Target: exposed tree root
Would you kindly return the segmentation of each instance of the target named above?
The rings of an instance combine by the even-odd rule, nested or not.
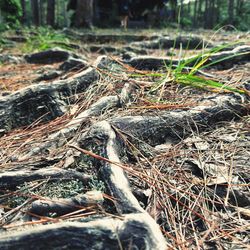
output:
[[[158,250],[167,249],[163,238],[158,228],[150,217],[144,213],[139,214],[132,214],[126,215],[121,219],[111,219],[105,218],[98,220],[84,223],[80,222],[67,222],[50,225],[39,226],[30,230],[11,234],[13,236],[5,235],[0,236],[1,249],[6,250],[11,248],[14,249],[45,249],[61,249],[62,246],[67,249],[122,249],[129,249],[130,246],[139,249],[153,249]]]
[[[65,34],[71,36],[80,40],[84,42],[91,42],[102,43],[102,44],[106,42],[115,42],[119,41],[122,42],[126,41],[127,42],[134,41],[138,41],[149,40],[157,38],[158,36],[137,35],[129,34],[96,34],[77,32],[73,31],[70,29],[65,29]]]
[[[48,50],[32,54],[24,56],[25,60],[29,63],[44,64],[50,64],[58,62],[63,62],[69,59],[69,58],[80,59],[81,57],[68,51],[59,49],[52,49]]]
[[[33,155],[35,155],[45,150],[49,150],[49,149],[63,146],[66,143],[72,138],[79,128],[88,118],[101,115],[110,109],[118,108],[123,106],[129,101],[130,95],[133,91],[134,88],[132,84],[126,84],[124,86],[119,96],[106,96],[101,98],[97,102],[92,105],[86,110],[80,113],[69,122],[64,128],[57,132],[49,135],[47,142],[43,144],[39,144],[39,146],[31,149],[31,150],[28,154],[23,156],[20,158],[22,161],[29,158]]]
[[[231,51],[224,51],[216,53],[208,54],[200,57],[206,59],[203,65],[207,65],[207,67],[217,67],[221,69],[227,69],[233,67],[233,65],[250,61],[250,46],[240,46],[235,48]],[[190,67],[194,66],[197,62],[196,58],[199,59],[199,58],[193,56],[188,58],[181,59],[180,61],[176,59],[172,59],[171,57],[164,57],[142,56],[138,56],[126,61],[125,62],[134,67],[138,69],[145,70],[157,70],[165,67],[165,65],[173,65],[174,68],[180,62],[185,63],[185,66]]]
[[[167,37],[160,37],[156,39],[149,41],[135,42],[131,44],[142,48],[153,49],[165,49],[174,48],[182,48],[186,50],[189,49],[200,49],[210,47],[214,46],[213,45],[199,37],[185,36],[179,36],[175,38]]]
[[[93,46],[88,46],[87,49],[88,49],[92,52],[96,52],[101,54],[105,54],[110,52],[113,53],[117,54],[117,55],[126,53],[127,52],[132,52],[137,54],[146,55],[147,53],[147,51],[146,50],[135,47],[128,46],[118,47],[113,46],[109,45],[91,45]]]
[[[2,173],[0,175],[0,189],[12,189],[24,183],[24,182],[28,182],[38,180],[48,179],[52,181],[59,180],[69,180],[76,179],[81,181],[87,185],[89,181],[91,178],[91,176],[79,172],[74,170],[66,170],[54,167],[50,168],[45,168],[38,170],[32,170],[14,171]]]
[[[215,97],[203,99],[201,105],[186,111],[166,111],[158,112],[156,116],[133,116],[112,118],[110,121],[112,125],[118,128],[122,131],[139,139],[147,142],[152,145],[156,145],[161,144],[168,140],[181,140],[191,133],[192,130],[196,130],[201,131],[207,129],[221,121],[225,121],[240,117],[247,113],[247,107],[244,106],[240,97],[232,94],[223,96],[219,95]]]
[[[31,204],[31,208],[29,209],[29,213],[38,215],[43,216],[48,216],[52,213],[57,215],[58,216],[70,213],[79,209],[82,208],[94,205],[101,204],[103,201],[103,197],[101,192],[97,191],[89,191],[84,194],[80,194],[74,197],[69,199],[47,200],[39,200],[35,201]]]
[[[0,187],[3,201],[19,192],[21,197],[33,197],[14,208],[8,205],[4,206],[3,221],[19,212],[15,220],[9,219],[13,224],[3,222],[2,229],[8,229],[23,221],[25,213],[26,224],[36,224],[35,217],[40,219],[38,223],[48,224],[25,229],[21,232],[8,231],[0,236],[0,249],[53,249],[69,248],[74,249],[166,249],[169,241],[181,247],[183,243],[182,237],[186,240],[189,236],[171,237],[166,240],[156,222],[163,218],[161,212],[164,206],[155,197],[161,197],[165,201],[164,195],[169,197],[170,207],[178,206],[180,214],[185,213],[185,220],[194,222],[194,226],[186,223],[188,230],[193,226],[192,230],[198,229],[205,233],[210,222],[202,212],[207,210],[202,210],[194,191],[197,184],[193,183],[189,190],[181,190],[170,185],[168,190],[157,189],[158,185],[167,188],[163,184],[168,181],[159,175],[160,169],[156,172],[143,169],[137,171],[133,168],[139,161],[136,154],[131,154],[131,145],[140,152],[140,157],[151,166],[147,156],[149,152],[153,155],[157,154],[156,146],[170,142],[175,145],[191,135],[212,129],[221,122],[236,120],[248,114],[247,97],[237,94],[218,94],[200,98],[197,106],[191,107],[187,110],[161,111],[134,114],[125,109],[134,95],[141,95],[132,83],[137,80],[124,79],[109,65],[110,61],[106,56],[98,58],[93,65],[67,79],[31,86],[0,99],[0,128],[6,132],[18,127],[29,125],[38,119],[45,122],[67,113],[69,106],[76,104],[78,94],[88,90],[101,79],[102,71],[109,76],[113,73],[121,82],[112,86],[113,94],[95,98],[96,102],[85,104],[86,109],[77,113],[60,129],[48,131],[46,139],[41,143],[31,142],[27,147],[23,147],[30,140],[17,144],[22,147],[20,154],[3,162],[9,165],[20,163],[25,169],[0,173]],[[43,194],[30,196],[21,192],[20,186],[35,181],[30,187],[46,183],[45,187],[61,179],[68,184],[73,180],[80,181],[84,185],[84,189],[80,188],[70,196],[60,196],[52,199]],[[212,200],[217,202],[215,208],[223,208],[219,199],[225,199],[232,204],[247,207],[250,203],[248,196],[234,188],[229,189],[218,184],[215,189],[211,188],[204,200],[212,206]],[[249,61],[250,46],[240,46],[231,51],[225,51],[211,55],[204,64],[211,66],[218,61],[221,68],[231,67],[236,63]],[[30,62],[40,63],[49,58],[50,62],[58,61],[63,62],[59,70],[66,71],[82,63],[81,59],[64,51],[49,51],[25,57]],[[128,61],[129,65],[141,69],[158,69],[166,63],[178,64],[178,61],[167,58],[135,57]],[[141,178],[141,182],[146,180],[150,190],[156,190],[154,195],[145,197],[145,210],[133,193],[127,176]],[[174,43],[166,38],[159,38],[148,42],[138,42],[139,46],[156,46],[160,43],[167,47]],[[101,211],[101,216],[91,216],[85,219],[81,210],[87,210],[92,205],[97,211]],[[46,160],[32,164],[32,157],[48,157],[53,150],[54,161]],[[182,225],[176,215],[170,216],[162,229],[166,229],[170,220],[177,225]],[[99,36],[97,38],[87,34],[82,39],[124,39],[120,37]],[[186,215],[199,220],[205,218],[201,227]],[[178,46],[183,46],[189,41],[179,37]],[[191,46],[199,46],[201,40],[195,38]],[[196,174],[205,175],[197,164]],[[99,116],[98,122],[88,122],[91,118]],[[138,197],[143,194],[139,187],[136,192]],[[171,228],[167,234],[171,236],[176,229]],[[123,107],[121,114],[114,111]],[[138,81],[136,86],[145,90]],[[57,222],[67,218],[67,222]],[[185,66],[194,66],[192,62]],[[212,186],[206,183],[206,189]],[[94,181],[94,189],[90,184]],[[71,214],[79,216],[71,218]],[[126,39],[133,39],[129,35]],[[138,36],[138,40],[144,39]],[[187,160],[182,164],[188,164]],[[165,215],[171,211],[165,211]]]
[[[100,177],[105,184],[111,195],[116,198],[115,203],[117,210],[120,214],[142,211],[142,209],[136,199],[133,195],[129,187],[128,181],[121,167],[117,166],[117,164],[121,163],[119,157],[121,153],[122,148],[119,144],[118,139],[114,131],[108,122],[103,121],[93,126],[88,132],[88,133],[81,138],[78,143],[81,148],[86,148],[92,152],[103,157],[108,159],[112,163],[105,162],[101,162],[95,159],[91,159],[98,170]],[[113,165],[112,162],[118,163]]]
[[[78,73],[71,78],[66,80],[59,80],[51,83],[47,83],[36,85],[32,85],[5,97],[0,97],[0,111],[1,115],[0,120],[0,128],[6,131],[10,131],[11,129],[31,124],[38,119],[42,121],[48,121],[64,114],[67,110],[68,104],[74,103],[75,95],[82,92],[99,79],[99,74],[95,68],[102,67],[105,60],[104,57],[99,57],[94,64],[94,68],[90,67],[82,72]]]

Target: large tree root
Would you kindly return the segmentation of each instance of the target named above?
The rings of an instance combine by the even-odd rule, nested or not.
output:
[[[82,137],[79,143],[82,147],[95,148],[97,153],[106,158],[109,162],[99,162],[94,166],[98,168],[100,176],[106,185],[107,190],[114,198],[115,205],[118,212],[122,215],[129,213],[129,215],[125,215],[125,221],[116,220],[111,224],[104,219],[100,221],[93,221],[86,224],[78,224],[87,229],[88,240],[91,242],[90,249],[105,249],[106,239],[109,240],[111,236],[113,237],[118,235],[118,242],[113,242],[115,250],[120,243],[125,249],[129,247],[129,238],[131,242],[131,246],[136,246],[140,248],[159,249],[165,249],[165,241],[158,227],[155,222],[141,207],[136,199],[133,195],[129,187],[128,181],[124,174],[124,171],[116,164],[119,163],[119,141],[114,131],[108,122],[103,121],[93,126],[87,134]],[[79,209],[79,206],[96,204],[100,199],[87,198],[85,194],[75,197],[69,200],[47,201],[39,200],[32,204],[30,212],[42,215],[52,213],[65,214]],[[54,245],[49,240],[50,234],[54,234],[60,235],[60,225],[58,224],[55,226],[45,226],[40,229],[37,234],[32,230],[32,237],[40,237],[40,230],[43,230],[43,236],[46,242],[47,246],[51,248],[56,246]],[[7,245],[12,237],[12,246],[14,246],[13,239],[18,239],[18,236],[12,234],[5,238],[0,239],[1,246]],[[100,248],[95,246],[95,239],[101,234]],[[23,238],[21,236],[18,241],[20,250],[22,246]],[[81,238],[78,244],[86,246],[85,240]],[[25,238],[29,231],[22,233]],[[124,238],[123,233],[126,232],[126,241]],[[62,246],[62,242],[57,242],[58,245]],[[113,224],[119,223],[119,228]],[[23,249],[27,248],[27,245],[23,245]],[[96,161],[93,157],[90,161]],[[92,222],[96,227],[92,228]],[[139,226],[138,235],[137,237],[137,229]],[[131,222],[129,218],[134,218]],[[50,231],[47,235],[46,230]],[[73,236],[71,234],[71,242]],[[110,232],[107,237],[107,232]],[[78,247],[75,245],[74,249]],[[77,147],[71,146],[77,149]],[[116,162],[115,164],[110,162]],[[63,226],[68,224],[62,224]]]
[[[122,47],[118,46],[104,45],[92,45],[85,48],[90,50],[90,52],[96,52],[101,54],[112,53],[119,55],[119,54],[123,54],[127,52],[132,52],[136,54],[146,55],[147,53],[147,51],[146,50],[135,47],[127,46]]]
[[[159,250],[166,249],[165,241],[154,221],[145,212],[140,214],[132,214],[126,215],[121,219],[103,219],[85,223],[77,222],[72,222],[60,223],[52,225],[39,226],[36,228],[17,233],[12,233],[12,235],[4,235],[0,236],[0,244],[2,250],[13,249],[62,249],[62,247],[66,249],[94,249],[98,250],[109,249],[129,249],[133,248],[140,249],[152,249]]]
[[[82,92],[99,79],[99,74],[95,68],[101,67],[105,64],[106,58],[104,57],[99,57],[94,64],[94,67],[90,67],[82,72],[78,73],[71,78],[66,80],[60,80],[49,83],[44,83],[27,87],[8,96],[2,97],[0,99],[0,128],[5,131],[10,131],[11,129],[31,124],[41,117],[41,121],[48,121],[64,114],[67,110],[68,105],[74,102],[75,95]]]
[[[28,41],[28,38],[24,36],[20,36],[16,35],[17,36],[8,36],[4,37],[5,42],[7,39],[7,43],[9,41],[20,43],[23,43]]]
[[[31,207],[29,210],[30,213],[42,216],[48,216],[52,213],[57,215],[58,216],[70,213],[81,208],[88,207],[94,205],[101,204],[103,201],[103,197],[101,192],[99,191],[89,191],[84,194],[80,194],[72,198],[67,199],[49,200],[38,200],[32,203]]]
[[[12,189],[24,183],[25,182],[29,182],[31,181],[47,179],[51,181],[60,180],[71,180],[76,179],[81,181],[85,184],[87,185],[91,178],[91,176],[86,174],[80,173],[78,171],[72,170],[66,170],[54,167],[50,168],[45,168],[38,170],[32,170],[14,171],[2,173],[0,175],[0,189]]]
[[[50,64],[58,62],[63,62],[69,59],[70,58],[78,59],[82,59],[83,58],[79,56],[68,51],[60,49],[51,49],[49,50],[48,50],[32,54],[28,55],[25,55],[25,59],[28,63],[45,64]]]
[[[121,214],[134,212],[143,211],[141,207],[136,199],[133,195],[130,189],[128,181],[124,174],[122,168],[116,165],[121,163],[119,158],[122,150],[121,144],[120,144],[116,134],[108,122],[103,121],[98,123],[91,128],[86,135],[84,135],[79,141],[80,148],[86,148],[99,155],[103,157],[108,159],[111,163],[100,161],[93,159],[93,165],[99,169],[100,177],[105,184],[108,190],[112,196],[116,198],[115,204],[117,211]],[[115,162],[117,164],[114,164],[111,162]]]
[[[108,110],[120,107],[127,103],[133,88],[128,82],[123,88],[121,94],[103,97],[97,102],[71,120],[64,128],[48,137],[48,142],[32,149],[22,157],[22,163],[34,155],[51,149],[58,148],[70,141],[71,145],[66,145],[62,150],[67,150],[65,157],[57,164],[63,168],[52,167],[35,170],[12,171],[0,174],[0,188],[6,191],[5,198],[16,188],[26,182],[45,180],[49,182],[60,179],[64,181],[79,180],[85,184],[89,190],[91,177],[103,183],[105,195],[98,191],[82,193],[74,197],[62,199],[49,199],[39,196],[32,196],[32,199],[39,197],[39,199],[28,205],[32,200],[27,200],[22,205],[21,214],[26,212],[32,216],[27,219],[34,219],[33,215],[44,216],[56,215],[60,217],[56,219],[76,219],[68,215],[81,212],[82,207],[87,210],[89,206],[99,207],[103,211],[101,219],[91,216],[86,219],[77,217],[77,223],[63,222],[51,225],[44,225],[25,229],[21,232],[10,231],[0,236],[0,249],[45,249],[60,249],[64,247],[68,249],[128,249],[132,248],[143,249],[166,249],[166,242],[157,224],[142,207],[132,192],[126,174],[127,172],[133,175],[133,169],[123,162],[131,158],[128,143],[132,142],[143,153],[147,151],[145,145],[152,147],[170,141],[174,143],[181,141],[195,131],[199,132],[210,128],[223,121],[236,119],[248,113],[248,109],[245,104],[245,97],[236,94],[218,95],[201,99],[198,106],[186,111],[159,111],[157,115],[119,116],[113,117],[90,126],[87,131],[81,132],[81,125],[93,116],[99,116]],[[69,99],[75,94],[86,90],[91,84],[99,79],[99,74],[95,67],[102,68],[107,62],[107,58],[103,57],[98,59],[94,66],[76,75],[72,79],[31,87],[7,97],[0,102],[0,111],[4,115],[0,119],[0,127],[8,131],[12,128],[29,124],[41,116],[45,116],[44,121],[52,119],[66,112],[67,105],[75,101]],[[110,206],[107,209],[119,215],[114,219],[104,218],[106,206]],[[248,54],[241,54],[245,61],[249,59],[249,47],[245,48]],[[227,56],[234,55],[244,50],[239,49],[233,54],[223,54]],[[213,57],[214,62],[221,59],[221,53],[217,58]],[[15,214],[15,207],[9,214]],[[47,107],[46,113],[41,106]],[[28,106],[28,113],[23,109]],[[89,170],[92,176],[86,174]],[[38,114],[39,109],[43,111]],[[17,112],[16,117],[13,112]],[[6,217],[10,216],[6,212]]]
[[[109,122],[100,122],[93,126],[83,137],[79,139],[78,144],[81,148],[89,150],[102,157],[106,158],[111,162],[104,162],[94,159],[92,164],[99,169],[100,177],[103,180],[112,196],[117,198],[116,209],[121,213],[140,211],[141,207],[131,192],[127,181],[122,169],[119,167],[120,161],[119,157],[125,154],[125,148],[121,141],[112,128],[110,124],[118,128],[129,137],[135,138],[141,141],[145,141],[152,145],[160,144],[170,140],[179,140],[189,135],[194,128],[200,131],[221,121],[230,120],[246,114],[247,110],[244,106],[240,104],[238,98],[232,95],[228,95],[223,98],[219,96],[210,99],[204,100],[204,106],[195,107],[189,111],[171,112],[162,112],[160,116],[153,117],[147,116],[112,118]],[[83,160],[79,157],[79,161]],[[211,102],[214,105],[211,107]]]
[[[88,67],[88,63],[86,62],[85,58],[79,55],[77,55],[66,50],[64,50],[56,48],[57,49],[52,49],[28,55],[25,55],[24,58],[28,63],[39,64],[51,64],[59,62],[62,62],[57,71],[55,71],[49,73],[51,74],[46,74],[38,78],[37,81],[45,80],[49,80],[58,77],[60,73],[58,71],[60,71],[64,72],[72,69],[73,68],[80,68]]]
[[[20,63],[24,61],[23,57],[19,56],[15,56],[7,54],[0,54],[0,63],[11,63],[16,64]]]
[[[148,52],[144,49],[139,48],[134,46],[133,47],[129,46],[125,46],[121,47],[122,46],[101,45],[93,45],[91,46],[87,46],[86,49],[87,50],[91,52],[95,52],[100,54],[102,55],[109,54],[117,56],[117,55],[124,59],[124,60],[129,59],[138,55],[146,55],[147,53]]]
[[[162,37],[149,41],[144,41],[136,42],[132,43],[132,45],[148,49],[166,49],[173,48],[194,49],[200,49],[210,47],[214,46],[213,45],[199,37],[185,36],[179,36],[175,38],[167,37]]]
[[[179,62],[184,63],[186,67],[191,67],[198,63],[196,59],[207,58],[203,65],[207,65],[207,67],[217,67],[221,69],[225,69],[230,68],[235,64],[243,63],[245,62],[249,62],[250,58],[250,46],[240,46],[230,51],[224,51],[216,53],[212,53],[210,56],[205,54],[199,58],[195,57],[190,57],[179,60],[175,59],[170,58],[172,57],[164,57],[142,56],[134,57],[129,60],[125,61],[125,62],[134,67],[138,69],[142,69],[157,70],[162,68],[166,65],[173,65],[174,68]]]
[[[127,41],[125,42],[139,41],[155,39],[159,36],[136,35],[130,34],[100,34],[82,33],[73,31],[70,29],[65,29],[64,33],[65,32],[68,35],[78,39],[84,42],[89,42],[102,43],[102,44],[106,42],[106,43],[111,42],[122,42]]]
[[[42,152],[45,150],[47,151],[51,149],[51,148],[55,148],[60,147],[67,143],[71,138],[73,138],[77,131],[80,127],[88,118],[100,115],[111,109],[118,108],[124,106],[129,101],[130,95],[134,89],[134,85],[126,83],[122,89],[120,94],[116,96],[106,96],[101,98],[97,102],[92,105],[86,110],[80,113],[75,117],[67,124],[66,124],[64,128],[59,131],[48,136],[47,142],[43,144],[41,143],[36,147],[32,148],[29,153],[18,159],[23,161],[28,159],[32,156]]]
[[[119,117],[110,119],[111,124],[127,134],[131,135],[152,145],[156,145],[161,144],[168,140],[175,140],[179,141],[191,133],[192,130],[197,130],[201,131],[209,128],[219,122],[231,120],[242,116],[246,114],[248,110],[244,103],[241,103],[242,99],[238,96],[233,94],[228,95],[217,95],[216,97],[203,99],[201,105],[186,111],[164,111],[157,113],[157,116],[137,116]]]
[[[208,98],[204,98],[202,105],[188,111],[168,112],[160,112],[160,116],[146,116],[111,118],[109,122],[103,121],[93,125],[87,133],[82,134],[76,145],[72,145],[70,151],[78,151],[82,153],[88,154],[87,158],[82,155],[76,157],[74,163],[71,167],[80,162],[86,162],[96,168],[99,178],[105,183],[106,191],[112,196],[116,210],[121,216],[125,216],[125,221],[113,220],[113,223],[117,223],[121,226],[111,226],[107,223],[108,219],[96,220],[86,223],[80,223],[72,229],[67,227],[68,223],[42,226],[32,230],[32,235],[29,230],[19,233],[13,233],[0,237],[0,243],[4,250],[11,246],[17,246],[21,249],[27,249],[27,244],[29,240],[35,241],[39,237],[43,237],[44,241],[36,249],[45,247],[54,248],[62,246],[62,241],[58,242],[56,239],[64,234],[65,246],[70,241],[76,249],[86,243],[83,237],[79,237],[79,233],[77,233],[77,239],[72,243],[77,228],[85,228],[84,232],[91,244],[88,248],[93,249],[105,249],[107,242],[111,240],[115,250],[120,243],[126,249],[129,245],[128,241],[124,239],[123,232],[127,232],[127,238],[132,239],[132,246],[147,247],[150,249],[165,249],[165,241],[160,231],[155,222],[142,208],[137,200],[132,193],[127,179],[124,173],[124,167],[128,172],[130,169],[121,163],[120,157],[126,154],[123,140],[119,133],[116,132],[118,128],[127,134],[154,145],[164,142],[168,138],[183,138],[191,133],[191,128],[202,130],[221,121],[233,119],[245,114],[247,110],[242,103],[242,99],[236,95],[228,95],[222,96],[217,95],[216,97]],[[50,213],[57,213],[61,215],[79,209],[79,204],[89,205],[91,202],[86,200],[84,194],[69,200],[57,200],[49,202],[41,200],[36,201],[32,206],[30,211],[42,215]],[[95,241],[99,239],[99,235],[102,239],[99,248],[95,245]],[[67,205],[61,205],[63,201],[67,201]],[[137,230],[139,224],[139,235],[137,238]],[[114,235],[119,238],[118,244]],[[54,240],[50,241],[52,235]],[[133,218],[131,222],[129,218]],[[116,234],[113,233],[115,229]]]

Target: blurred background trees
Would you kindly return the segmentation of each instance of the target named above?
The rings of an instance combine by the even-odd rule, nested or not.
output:
[[[130,27],[166,27],[168,26],[186,28],[196,28],[215,29],[224,25],[231,25],[240,30],[248,30],[250,26],[250,0],[153,0],[131,0],[130,8],[132,15],[130,19]],[[18,27],[19,25],[32,26],[50,26],[54,28],[61,28],[70,26],[81,27],[93,27],[93,25],[99,27],[118,27],[119,23],[118,8],[119,0],[0,0],[0,29],[5,29],[9,27]]]

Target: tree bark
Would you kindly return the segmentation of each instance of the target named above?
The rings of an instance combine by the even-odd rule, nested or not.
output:
[[[220,17],[220,11],[221,5],[220,1],[222,0],[216,0],[216,13],[215,22],[218,23],[219,23],[221,18]]]
[[[68,27],[69,26],[68,22],[67,13],[67,8],[66,3],[64,0],[62,3],[62,8],[63,22],[63,27]]]
[[[195,0],[194,5],[193,20],[193,27],[197,27],[197,12],[198,4],[198,0]]]
[[[74,170],[66,170],[54,167],[50,167],[48,168],[43,168],[39,170],[27,170],[13,171],[2,173],[0,173],[0,188],[2,189],[6,188],[8,189],[12,189],[24,183],[24,182],[28,182],[37,180],[48,179],[51,181],[60,180],[77,180],[75,179],[82,181],[86,186],[92,177],[86,174],[80,173]]]
[[[237,0],[236,13],[237,16],[240,16],[244,8],[244,0]]]
[[[169,49],[173,47],[178,48],[183,47],[188,50],[191,49],[202,49],[204,45],[204,43],[207,48],[209,47],[213,47],[213,44],[202,39],[201,37],[197,36],[188,36],[182,35],[184,36],[170,37],[162,37],[148,41],[136,42],[131,43],[131,45],[138,47],[149,49],[160,49],[158,48],[165,49]]]
[[[177,18],[177,12],[176,14],[177,10],[177,0],[172,0],[170,1],[171,9],[171,21],[175,21],[173,22],[177,21],[176,18],[177,20],[176,16]]]
[[[40,14],[39,1],[37,0],[31,0],[30,3],[31,1],[31,5],[32,17],[33,23],[35,26],[39,26],[41,22],[40,18]]]
[[[234,0],[228,0],[228,24],[233,25],[234,23]]]
[[[21,0],[21,5],[22,11],[21,22],[22,24],[26,24],[27,20],[27,14],[26,5],[26,1],[25,0]]]
[[[198,13],[197,18],[199,22],[204,23],[204,20],[202,14],[202,6],[203,0],[198,0]]]
[[[76,15],[75,19],[75,23],[76,27],[86,27],[90,28],[92,26],[93,18],[93,12],[94,8],[93,4],[93,0],[78,0],[77,3]]]
[[[209,1],[211,0],[205,0],[205,4],[204,17],[204,28],[207,29],[208,29],[210,25],[209,26],[210,18],[210,11],[209,4],[210,6]]]
[[[222,97],[219,95],[209,100],[204,99],[203,101],[204,105],[193,108],[187,111],[183,111],[177,114],[174,112],[163,112],[159,115],[155,116],[137,116],[114,118],[111,120],[111,124],[127,134],[131,136],[147,143],[153,146],[161,144],[165,141],[181,140],[181,139],[185,138],[192,133],[192,127],[197,129],[201,132],[202,130],[212,126],[221,121],[229,121],[238,116],[247,115],[247,108],[242,105],[237,96],[226,95]],[[189,124],[190,130],[186,129],[185,124]]]
[[[44,5],[45,1],[44,3],[45,0],[39,0],[39,6],[40,20],[40,25],[44,25],[45,23],[44,16],[45,18],[45,10]]]
[[[99,79],[99,75],[94,68],[88,68],[82,72],[76,77],[67,81],[61,80],[47,84],[33,85],[9,96],[0,99],[0,108],[1,112],[0,123],[0,127],[6,131],[8,131],[18,126],[22,126],[30,124],[39,118],[43,117],[42,121],[47,121],[63,115],[67,111],[67,107],[69,104],[69,97],[75,94],[83,91],[97,80]],[[34,98],[36,98],[36,102],[34,102]],[[71,102],[75,98],[71,98]]]
[[[48,0],[47,7],[47,25],[51,26],[52,27],[56,26],[55,25],[55,0]]]
[[[53,225],[44,225],[33,228],[33,231],[27,230],[0,236],[0,244],[2,250],[17,249],[21,250],[30,249],[38,250],[45,249],[72,249],[76,250],[89,249],[94,249],[98,250],[107,249],[111,250],[124,249],[129,249],[131,245],[135,249],[151,249],[158,250],[167,249],[166,242],[161,233],[158,227],[155,226],[155,222],[147,213],[143,213],[139,214],[132,214],[126,215],[121,219],[106,218],[88,222],[64,222]]]

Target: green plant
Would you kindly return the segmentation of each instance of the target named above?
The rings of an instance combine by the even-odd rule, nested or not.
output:
[[[63,180],[59,180],[61,181],[53,182],[46,182],[42,185],[38,185],[38,187],[33,187],[33,183],[25,183],[18,187],[19,194],[17,196],[9,198],[7,202],[10,207],[16,207],[22,204],[26,201],[28,197],[35,195],[47,197],[52,199],[55,198],[69,198],[85,192],[86,188],[82,182],[78,180],[69,180],[67,181]]]
[[[199,54],[187,60],[180,60],[180,62],[174,70],[170,74],[175,82],[181,84],[187,85],[199,88],[210,90],[219,91],[224,90],[222,91],[236,92],[241,94],[245,94],[246,92],[245,90],[231,87],[217,81],[209,79],[199,76],[195,75],[198,71],[206,68],[212,65],[218,64],[218,63],[243,54],[245,53],[240,53],[227,56],[218,59],[211,62],[212,63],[207,63],[212,55],[220,51],[229,46],[235,45],[240,42],[236,42],[232,44],[223,45],[213,48],[207,52],[203,53],[199,53]],[[185,69],[190,65],[193,67],[186,74]]]
[[[186,17],[182,17],[180,22],[182,27],[191,27],[192,25],[192,20],[190,18]]]
[[[69,198],[77,195],[84,192],[85,190],[84,186],[82,182],[78,180],[71,180],[69,181],[61,181],[47,184],[46,189],[43,195],[52,198]]]
[[[36,30],[37,31],[31,32],[33,34],[29,36],[27,41],[24,45],[22,49],[23,52],[28,53],[36,51],[42,51],[50,48],[59,47],[67,49],[70,49],[70,46],[68,46],[69,42],[68,38],[63,33],[57,32],[56,31],[46,27],[41,27]]]
[[[89,185],[92,190],[105,191],[105,186],[104,182],[101,182],[103,181],[97,179],[94,177],[92,177],[89,183]]]
[[[1,0],[0,3],[0,8],[2,12],[4,21],[4,24],[1,24],[0,29],[0,31],[8,29],[9,27],[11,28],[15,28],[20,25],[19,20],[19,19],[21,15],[21,10],[20,1],[16,0]]]
[[[210,66],[237,56],[245,54],[244,52],[223,57],[213,61],[209,63],[209,58],[216,53],[221,51],[225,48],[235,45],[241,42],[238,41],[233,43],[219,46],[211,49],[206,52],[202,52],[198,54],[187,59],[183,58],[180,55],[179,61],[177,65],[173,65],[173,60],[172,56],[168,65],[164,62],[166,71],[168,71],[164,73],[158,72],[151,73],[147,73],[147,76],[152,77],[157,77],[161,79],[152,87],[151,92],[153,92],[161,88],[164,88],[165,84],[172,82],[197,88],[218,92],[223,91],[230,92],[234,92],[242,94],[249,94],[247,90],[242,89],[234,87],[227,86],[227,85],[212,79],[209,79],[195,74],[196,73]],[[141,74],[132,74],[133,77],[141,77]],[[161,99],[159,97],[158,101]]]

